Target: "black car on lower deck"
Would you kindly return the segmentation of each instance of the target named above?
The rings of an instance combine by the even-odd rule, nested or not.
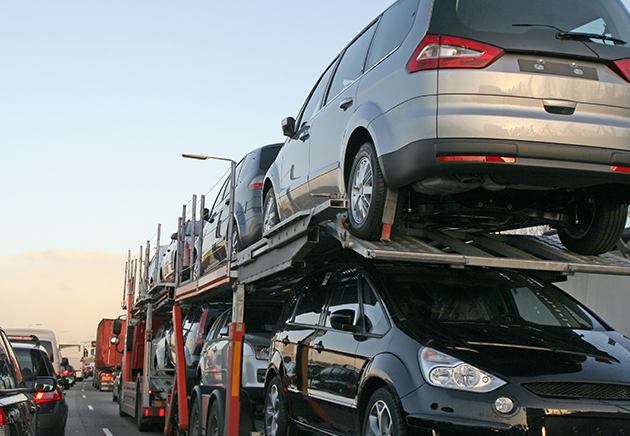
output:
[[[37,436],[63,436],[65,433],[65,429],[68,413],[68,406],[64,392],[58,384],[54,389],[48,392],[40,392],[32,394],[37,404],[37,417],[38,421],[37,432]],[[56,378],[55,372],[49,357],[43,346],[40,345],[37,338],[33,335],[33,343],[29,344],[22,341],[12,344],[19,363],[22,375],[25,383],[28,388],[32,388],[35,377],[51,377]]]
[[[449,436],[474,435],[557,435],[630,434],[630,340],[614,330],[583,305],[542,278],[514,271],[480,268],[453,269],[449,267],[390,262],[367,261],[352,258],[339,260],[305,277],[295,289],[284,319],[272,342],[270,363],[266,376],[265,434],[283,436],[294,426],[321,434],[350,435],[403,435],[412,434]]]

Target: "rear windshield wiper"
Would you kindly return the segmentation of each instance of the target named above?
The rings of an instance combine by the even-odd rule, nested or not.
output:
[[[556,27],[551,25],[541,24],[512,24],[513,27],[545,27],[557,30],[558,32],[555,36],[560,39],[583,41],[587,42],[593,39],[597,39],[605,41],[610,41],[616,44],[622,45],[626,45],[628,43],[626,41],[610,36],[602,34],[575,32],[570,32],[564,31]]]
[[[626,45],[628,43],[626,41],[610,36],[591,33],[569,32],[563,32],[561,31],[555,36],[559,39],[563,39],[584,41],[588,41],[592,39],[597,39],[605,41],[610,41],[616,44],[622,45]]]

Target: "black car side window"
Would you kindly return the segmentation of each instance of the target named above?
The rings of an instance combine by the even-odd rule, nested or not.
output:
[[[300,324],[317,325],[319,323],[323,307],[328,295],[327,291],[332,273],[329,272],[315,274],[307,278],[303,284],[302,291],[298,301],[294,317],[294,322]]]
[[[389,329],[389,323],[387,319],[386,313],[382,306],[373,289],[367,280],[363,279],[362,284],[362,302],[364,327],[365,333],[377,335],[384,335]]]
[[[343,268],[338,271],[336,278],[334,289],[332,293],[326,314],[325,326],[330,328],[341,329],[343,324],[347,325],[356,325],[359,314],[358,285],[358,272],[356,268]],[[337,324],[335,320],[344,319],[342,324]]]
[[[0,337],[0,390],[13,389],[18,388],[18,383],[16,379],[15,368],[11,355],[7,347],[6,341],[4,341],[4,338]]]
[[[313,117],[313,116],[322,106],[322,102],[330,77],[332,73],[335,62],[333,62],[323,74],[310,96],[308,101],[305,105],[299,120],[298,125],[300,128]]]
[[[362,73],[367,54],[368,48],[376,27],[374,23],[348,47],[344,53],[340,61],[332,80],[326,103],[327,103],[357,79]]]
[[[411,29],[418,8],[419,0],[402,0],[391,6],[383,15],[379,23],[369,52],[365,70],[369,69],[384,57],[401,44],[405,37]]]

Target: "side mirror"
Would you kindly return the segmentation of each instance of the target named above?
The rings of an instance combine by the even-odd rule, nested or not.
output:
[[[110,343],[116,346],[120,344],[120,338],[117,336],[115,336],[110,338]]]
[[[113,335],[117,336],[120,335],[120,334],[122,330],[122,320],[120,319],[115,319],[113,324],[112,331]]]
[[[224,337],[230,336],[229,335],[229,331],[228,327],[222,327],[219,332],[219,336]]]
[[[282,127],[283,135],[288,137],[292,137],[295,136],[296,131],[295,130],[296,120],[292,117],[288,117],[283,119],[281,123]]]
[[[57,381],[55,377],[40,376],[33,379],[33,390],[37,392],[50,392],[55,390],[57,386]]]
[[[348,309],[343,309],[332,313],[330,317],[330,322],[332,327],[338,330],[346,331],[350,331],[356,333],[359,331],[359,327],[354,325],[353,323],[355,315],[355,311]]]
[[[178,236],[178,235],[177,231],[175,234],[174,232],[171,236],[171,240],[177,240]]]

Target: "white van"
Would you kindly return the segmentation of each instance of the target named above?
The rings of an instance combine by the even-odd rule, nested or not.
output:
[[[61,355],[57,339],[55,334],[52,330],[42,329],[18,328],[6,328],[4,330],[11,342],[18,342],[22,336],[30,339],[30,335],[36,335],[41,344],[46,350],[50,357],[56,374],[61,375]]]

